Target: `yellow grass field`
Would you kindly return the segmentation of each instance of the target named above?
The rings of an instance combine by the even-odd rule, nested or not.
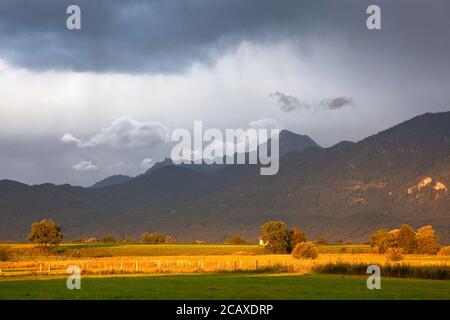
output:
[[[160,245],[133,245],[97,246],[90,248],[78,247],[67,245],[61,246],[71,249],[58,254],[42,255],[35,252],[32,245],[24,244],[14,244],[8,246],[12,250],[20,253],[9,260],[0,262],[0,279],[15,278],[34,276],[60,276],[66,273],[67,266],[78,265],[84,274],[100,275],[129,274],[199,273],[203,272],[254,271],[269,269],[282,269],[287,272],[298,273],[305,273],[310,271],[316,266],[331,263],[348,263],[355,264],[359,263],[383,265],[388,263],[385,255],[362,253],[320,253],[318,258],[314,260],[304,259],[295,259],[288,255],[276,255],[262,254],[261,248],[257,246],[194,245],[172,245],[168,246]],[[446,256],[412,255],[406,255],[400,263],[412,266],[437,266],[450,267],[450,257]],[[327,247],[319,248],[319,252],[341,251],[348,252],[357,252],[356,246],[349,246],[344,250]],[[76,254],[82,257],[72,257],[74,247],[78,248]]]

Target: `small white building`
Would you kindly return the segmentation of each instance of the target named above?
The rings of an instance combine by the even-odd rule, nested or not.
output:
[[[268,244],[267,240],[266,242],[260,238],[259,239],[259,245],[261,246],[265,246]]]

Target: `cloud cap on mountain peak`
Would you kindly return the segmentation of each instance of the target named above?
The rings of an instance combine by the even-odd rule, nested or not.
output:
[[[107,146],[115,149],[132,148],[151,148],[162,143],[169,141],[169,132],[168,128],[161,124],[156,122],[139,122],[134,120],[128,116],[124,116],[117,119],[108,127],[101,129],[101,132],[85,140],[76,137],[70,133],[64,134],[61,140],[65,143],[74,143],[81,148],[92,148],[102,146]]]

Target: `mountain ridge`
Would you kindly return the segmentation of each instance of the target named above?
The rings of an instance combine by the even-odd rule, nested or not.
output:
[[[239,234],[255,240],[259,232],[259,225],[269,220],[283,220],[292,226],[299,226],[313,237],[323,234],[331,238],[343,237],[355,241],[365,241],[370,232],[378,228],[397,228],[404,222],[416,228],[429,223],[435,227],[443,243],[450,242],[450,198],[447,189],[450,185],[450,112],[418,116],[354,143],[342,142],[327,148],[307,148],[299,152],[291,151],[281,158],[279,174],[272,176],[260,176],[258,166],[228,166],[218,171],[200,172],[177,166],[167,166],[122,184],[93,189],[65,186],[29,186],[0,181],[0,230],[0,240],[24,240],[31,222],[44,218],[51,218],[61,224],[68,237],[112,234],[116,236],[137,236],[146,231],[167,233],[182,241],[202,240],[209,241],[221,241],[231,234]]]
[[[307,135],[302,135],[286,130],[282,130],[279,137],[280,143],[279,150],[280,148],[280,157],[291,151],[297,150],[298,151],[302,151],[309,147],[321,147]],[[115,175],[107,177],[96,183],[91,186],[93,188],[98,188],[110,186],[130,181],[132,179],[139,177],[143,175],[147,175],[165,166],[174,165],[173,159],[166,157],[163,161],[157,162],[151,167],[143,173],[134,177],[119,175]],[[208,164],[197,165],[186,163],[188,164],[179,164],[178,166],[189,168],[189,169],[201,172],[210,172],[220,170],[224,168],[226,164]],[[226,157],[221,160],[225,163]]]

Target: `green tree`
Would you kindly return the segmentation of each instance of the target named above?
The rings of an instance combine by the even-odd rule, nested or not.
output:
[[[98,242],[109,243],[115,243],[117,241],[114,236],[110,235],[107,235],[102,238],[98,239]]]
[[[32,242],[37,244],[42,247],[46,247],[57,246],[63,239],[63,235],[59,226],[51,220],[41,220],[43,221],[36,222],[32,224],[30,233],[27,239]]]
[[[381,238],[379,242],[378,249],[379,253],[385,253],[391,248],[398,248],[398,243],[399,229],[395,229],[388,232]]]
[[[371,234],[369,238],[369,245],[375,248],[379,247],[380,243],[385,236],[389,231],[390,230],[384,229],[380,229]]]
[[[156,244],[165,243],[166,241],[166,236],[158,233],[145,233],[141,236],[140,241],[140,242],[150,244]]]
[[[412,227],[407,224],[403,224],[400,229],[398,236],[398,247],[403,249],[404,253],[410,254],[415,252],[416,250],[416,233],[413,229]]]
[[[289,232],[287,231],[285,223],[281,221],[270,221],[261,226],[261,238],[265,245],[265,250],[271,253],[276,253],[280,254],[284,253],[288,253],[290,249],[290,241]]]
[[[250,242],[244,238],[238,235],[232,235],[231,238],[230,236],[226,242],[227,244],[236,245],[246,245],[250,244]]]
[[[134,236],[131,235],[129,236],[122,237],[124,238],[120,241],[123,243],[134,243],[136,242],[136,238]]]
[[[431,225],[427,225],[418,229],[415,238],[417,246],[416,252],[420,254],[436,254],[439,250],[440,247],[438,238],[434,230]]]
[[[5,247],[0,247],[0,261],[5,261],[9,260],[10,256],[10,252],[9,248]]]
[[[398,241],[399,231],[398,229],[389,231],[390,230],[385,229],[381,229],[376,231],[371,235],[369,240],[369,244],[376,249],[378,253],[386,253],[389,248],[394,248],[398,247]]]
[[[291,252],[295,247],[297,244],[308,241],[306,234],[299,228],[298,227],[294,227],[289,233],[290,249]]]

